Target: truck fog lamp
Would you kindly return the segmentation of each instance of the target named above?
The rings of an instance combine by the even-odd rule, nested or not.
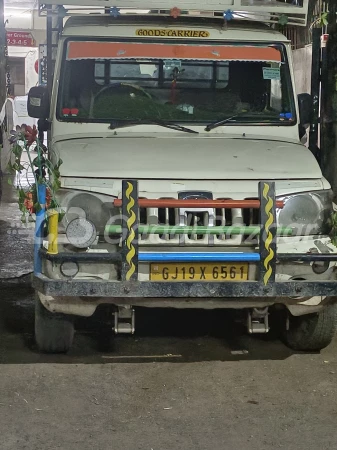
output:
[[[71,244],[75,247],[80,248],[86,248],[91,246],[94,242],[97,234],[96,229],[94,224],[85,218],[80,217],[71,221],[68,225],[66,231],[66,235],[69,242]]]
[[[317,261],[312,264],[312,269],[314,273],[320,275],[324,273],[329,269],[330,265],[329,261],[325,261],[319,262]]]
[[[60,269],[61,273],[66,277],[72,277],[76,276],[79,271],[79,267],[77,263],[73,261],[68,261],[61,264]]]

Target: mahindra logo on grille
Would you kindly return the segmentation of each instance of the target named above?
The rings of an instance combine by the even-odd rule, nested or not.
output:
[[[197,226],[202,225],[212,227],[215,223],[214,212],[214,208],[201,208],[197,206],[191,207],[183,207],[179,208],[179,225],[184,226]],[[178,198],[184,200],[212,200],[213,196],[212,192],[198,191],[187,191],[178,193]],[[185,242],[185,236],[183,235],[179,237],[181,243]],[[211,236],[208,238],[210,242],[213,238]],[[196,239],[203,238],[199,235]]]

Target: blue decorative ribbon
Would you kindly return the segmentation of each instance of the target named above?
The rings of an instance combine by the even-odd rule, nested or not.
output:
[[[228,9],[229,10],[226,10],[223,14],[224,19],[227,21],[233,20],[234,18],[234,14],[232,10]]]
[[[120,10],[119,8],[115,7],[111,7],[109,12],[110,16],[112,16],[116,18],[121,15]]]

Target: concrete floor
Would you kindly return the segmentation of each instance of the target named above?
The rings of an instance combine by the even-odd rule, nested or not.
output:
[[[28,283],[31,264],[30,237],[21,230],[12,189],[4,183],[0,211],[0,358],[1,368],[0,397],[0,450],[96,449],[133,450],[257,449],[261,450],[278,448],[319,450],[337,448],[337,340],[320,354],[295,354],[273,337],[249,337],[227,314],[198,311],[137,311],[137,336],[111,339],[109,311],[103,307],[91,320],[78,320],[74,347],[68,355],[41,355],[37,353],[33,338],[33,294]]]

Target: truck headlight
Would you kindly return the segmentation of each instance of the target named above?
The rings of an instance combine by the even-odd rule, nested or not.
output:
[[[321,191],[296,194],[277,198],[284,201],[284,208],[277,210],[278,226],[289,227],[301,234],[313,234],[324,233],[328,227],[328,220],[331,216],[332,210],[332,191]]]
[[[77,191],[64,189],[60,189],[57,194],[59,203],[65,214],[59,230],[64,232],[69,224],[75,219],[82,218],[94,224],[98,234],[103,235],[106,224],[113,216],[119,214],[119,210],[113,207],[113,197],[101,194],[90,192]]]

